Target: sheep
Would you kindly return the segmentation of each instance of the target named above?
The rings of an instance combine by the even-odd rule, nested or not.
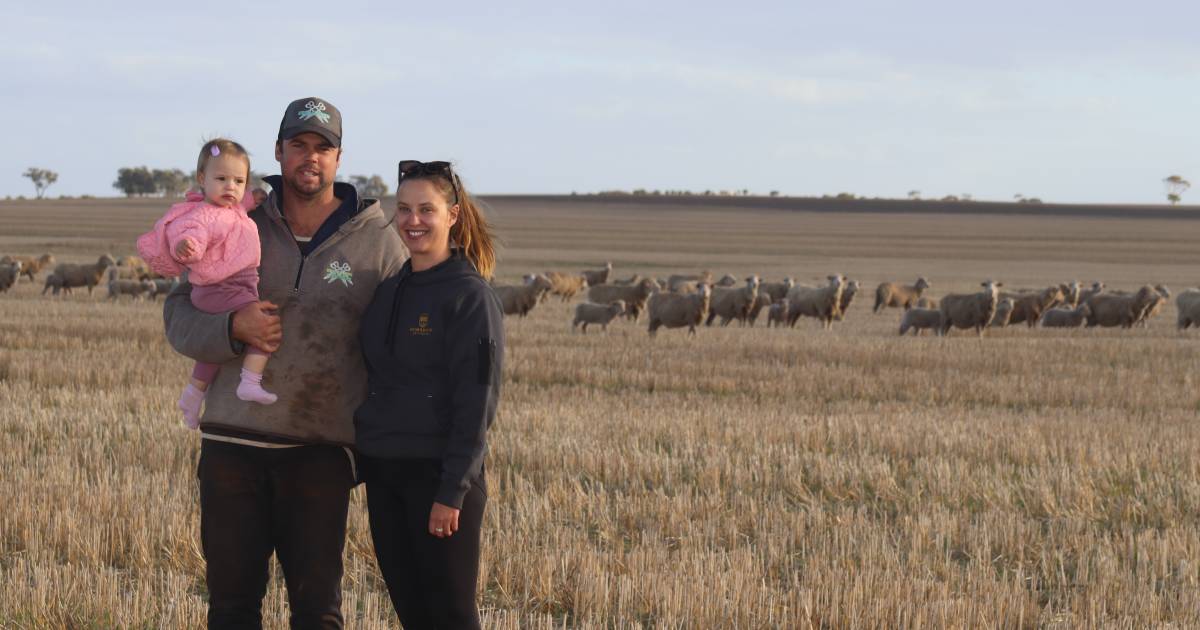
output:
[[[620,300],[624,302],[626,306],[624,313],[627,318],[635,322],[640,319],[640,313],[644,310],[651,295],[657,290],[657,286],[652,279],[644,278],[636,286],[604,285],[589,287],[587,294],[588,301],[598,304],[605,304]]]
[[[709,312],[705,323],[708,327],[719,314],[721,318],[721,326],[727,326],[729,322],[735,319],[744,324],[746,318],[757,297],[760,280],[755,274],[746,278],[746,286],[738,288],[717,287],[712,290]]]
[[[778,327],[782,327],[787,323],[789,314],[788,307],[788,303],[787,298],[775,301],[770,306],[768,310],[768,327],[774,326]]]
[[[712,280],[712,274],[708,271],[704,271],[700,274],[694,274],[690,275],[680,274],[673,274],[668,277],[665,283],[668,291],[682,293],[693,292],[697,289],[699,284],[711,284]]]
[[[758,293],[746,317],[746,321],[750,327],[754,326],[762,310],[769,307],[773,302],[770,295],[764,293],[760,284]]]
[[[694,293],[686,295],[666,292],[657,292],[651,296],[647,306],[649,322],[649,335],[654,338],[659,327],[673,328],[688,327],[690,335],[695,335],[696,326],[700,325],[707,315],[711,297],[711,290],[708,284],[702,282]]]
[[[914,336],[919,336],[926,330],[931,330],[937,333],[942,325],[942,314],[940,310],[928,308],[915,307],[904,311],[901,317],[898,335],[903,336],[911,329]]]
[[[583,303],[576,306],[575,315],[572,325],[572,331],[582,322],[582,331],[585,335],[588,323],[601,325],[603,330],[607,331],[607,325],[615,318],[625,312],[626,305],[621,299],[607,304]]]
[[[90,295],[97,284],[99,284],[107,268],[115,264],[111,256],[106,254],[99,257],[97,262],[91,265],[73,264],[67,263],[59,264],[52,273],[47,276],[42,294],[44,295],[47,290],[53,289],[53,295],[57,295],[64,290],[69,293],[71,288],[86,286]]]
[[[552,294],[560,296],[561,301],[565,302],[569,301],[582,291],[588,288],[588,281],[581,275],[574,275],[552,271],[546,271],[543,275],[550,281],[551,285],[550,291],[542,295],[542,302]]]
[[[913,285],[905,285],[888,282],[881,283],[877,288],[875,305],[872,312],[877,313],[886,307],[902,307],[907,310],[916,304],[924,290],[932,287],[925,277],[919,277]]]
[[[56,262],[55,257],[51,254],[47,253],[36,258],[29,256],[5,256],[0,259],[0,265],[15,263],[20,263],[20,275],[28,277],[31,282],[34,281],[36,274]]]
[[[22,263],[18,261],[6,263],[0,263],[0,292],[6,291],[16,283],[22,273]]]
[[[837,321],[842,321],[859,287],[858,280],[850,280],[844,288],[842,293],[838,312],[835,316]]]
[[[153,297],[156,289],[154,282],[151,280],[142,280],[110,279],[108,283],[108,298],[112,300],[116,300],[123,295],[130,295],[136,300],[145,297]]]
[[[798,285],[789,290],[787,297],[788,303],[788,324],[793,327],[798,319],[802,316],[813,317],[819,319],[826,330],[832,328],[832,323],[839,313],[842,292],[845,284],[844,278],[840,275],[829,275],[829,285],[822,287],[810,287]]]
[[[551,283],[545,276],[537,275],[523,285],[496,285],[492,288],[502,303],[502,311],[504,315],[518,315],[523,318],[541,299],[544,294],[552,289]]]
[[[1060,283],[1059,287],[1062,291],[1064,297],[1061,303],[1072,309],[1076,308],[1079,303],[1082,286],[1076,279],[1069,283]]]
[[[726,274],[714,284],[714,288],[727,288],[736,286],[738,282],[737,278],[730,274]]]
[[[1148,325],[1148,320],[1158,314],[1168,301],[1171,296],[1169,288],[1161,284],[1154,285],[1155,295],[1151,295],[1151,301],[1142,310],[1136,319],[1134,324],[1144,327]]]
[[[998,301],[995,313],[988,327],[1005,327],[1009,325],[1014,312],[1015,302],[1012,298],[1003,298]]]
[[[1041,322],[1042,326],[1048,328],[1058,327],[1063,328],[1078,328],[1083,326],[1086,322],[1087,318],[1091,311],[1089,304],[1085,303],[1072,309],[1062,308],[1049,309],[1042,315]]]
[[[1090,307],[1090,312],[1088,316],[1087,326],[1116,327],[1130,328],[1138,319],[1146,308],[1161,296],[1152,286],[1146,285],[1132,295],[1120,295],[1111,293],[1094,295],[1086,302]]]
[[[981,338],[984,334],[984,330],[994,318],[998,302],[998,290],[1003,284],[987,280],[981,283],[983,291],[970,294],[948,294],[941,299],[940,309],[942,320],[939,336],[945,336],[952,326],[962,329],[973,328]]]
[[[1077,302],[1076,300],[1076,305],[1087,302],[1095,296],[1103,293],[1105,289],[1105,284],[1099,281],[1095,281],[1090,288],[1081,290]]]
[[[155,287],[155,289],[150,296],[152,300],[157,300],[158,296],[162,295],[164,296],[170,293],[176,287],[180,284],[180,280],[177,278],[160,278],[151,280]]]
[[[585,270],[580,273],[586,281],[588,286],[595,286],[607,283],[613,268],[612,262],[606,262],[604,268],[599,270]]]
[[[1060,286],[1055,285],[1044,289],[1039,292],[1010,293],[1006,292],[999,294],[1001,299],[1011,298],[1014,302],[1009,323],[1014,324],[1025,322],[1030,329],[1035,326],[1045,311],[1064,300],[1064,296]]]
[[[1177,325],[1179,330],[1182,331],[1192,326],[1200,327],[1200,289],[1190,288],[1179,293],[1176,297],[1176,303],[1178,314]]]
[[[935,309],[939,309],[939,301],[937,298],[927,297],[922,297],[916,302],[916,307],[920,308]]]
[[[772,283],[760,283],[759,292],[768,296],[771,303],[785,299],[789,290],[796,285],[794,281],[791,277],[786,277],[782,282]]]

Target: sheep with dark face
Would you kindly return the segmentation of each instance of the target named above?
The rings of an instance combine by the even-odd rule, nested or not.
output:
[[[614,319],[625,311],[625,303],[620,300],[605,304],[583,303],[576,306],[574,319],[572,323],[572,330],[582,323],[582,332],[586,334],[587,326],[591,324],[596,324],[601,326],[603,330],[607,331],[607,325]]]
[[[657,292],[651,296],[647,307],[649,319],[649,333],[652,338],[660,327],[673,328],[687,327],[690,335],[695,335],[695,329],[707,318],[712,290],[707,283],[701,283],[694,293],[684,294],[665,292]]]
[[[919,277],[913,285],[906,285],[889,282],[882,283],[877,287],[875,304],[872,311],[876,313],[887,307],[900,307],[906,309],[912,308],[921,297],[923,291],[932,287],[925,277]]]
[[[944,336],[952,327],[962,329],[974,328],[980,337],[993,319],[999,302],[998,291],[1003,284],[988,280],[981,283],[982,291],[969,294],[948,294],[941,299],[940,306],[942,321],[939,334]]]

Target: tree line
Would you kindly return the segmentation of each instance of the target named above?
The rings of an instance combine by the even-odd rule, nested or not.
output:
[[[111,186],[129,197],[159,196],[166,197],[178,197],[193,187],[197,180],[195,171],[189,174],[179,169],[151,169],[145,166],[123,167],[118,170],[117,177]],[[349,183],[357,189],[360,196],[377,198],[387,195],[389,191],[388,185],[380,175],[351,175],[347,180],[339,176],[338,181]],[[265,188],[264,174],[252,171],[250,175],[249,188]]]

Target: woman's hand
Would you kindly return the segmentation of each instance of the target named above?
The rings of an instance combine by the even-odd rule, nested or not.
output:
[[[457,531],[458,527],[460,510],[435,502],[432,507],[429,522],[429,533],[435,537],[446,538],[450,536]]]

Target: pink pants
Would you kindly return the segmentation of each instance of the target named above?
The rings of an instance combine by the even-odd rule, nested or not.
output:
[[[242,307],[259,301],[257,269],[251,267],[240,271],[215,284],[205,285],[193,285],[191,293],[191,301],[196,308],[206,313],[215,314],[238,310]],[[207,384],[211,383],[219,370],[219,364],[196,362],[192,374],[192,378]],[[268,356],[269,353],[252,346],[247,349],[247,353]]]

